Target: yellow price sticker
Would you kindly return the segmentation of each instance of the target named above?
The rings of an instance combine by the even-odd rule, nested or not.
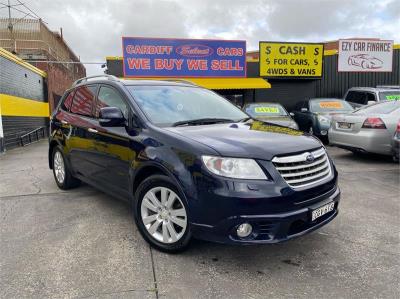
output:
[[[323,102],[320,102],[319,105],[321,108],[328,108],[339,109],[343,108],[343,104],[341,102],[333,101],[327,101]]]
[[[255,112],[258,113],[279,113],[279,109],[276,107],[255,107]]]

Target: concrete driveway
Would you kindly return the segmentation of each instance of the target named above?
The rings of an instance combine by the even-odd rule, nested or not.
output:
[[[360,157],[336,148],[328,149],[339,170],[342,198],[339,215],[334,221],[313,234],[282,244],[262,246],[233,247],[198,241],[194,241],[189,250],[180,255],[168,255],[151,249],[140,236],[133,222],[127,205],[86,185],[65,193],[57,188],[47,162],[47,142],[43,141],[31,146],[10,151],[0,157],[0,219],[1,223],[0,264],[0,298],[36,297],[67,298],[239,298],[394,298],[399,296],[400,258],[399,230],[400,224],[400,175],[399,166],[384,158],[372,156]]]

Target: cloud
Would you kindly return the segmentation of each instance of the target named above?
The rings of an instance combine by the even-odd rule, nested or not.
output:
[[[76,0],[43,0],[39,1],[25,0],[24,2],[46,21],[52,30],[63,28],[64,38],[76,54],[80,56],[82,61],[104,61],[106,56],[121,56],[121,36],[137,36],[160,37],[242,39],[247,40],[248,49],[257,50],[259,40],[292,41],[324,41],[352,37],[372,37],[392,39],[400,43],[400,0],[383,0],[379,1],[365,0],[255,0],[251,1],[235,0],[142,0],[128,1],[117,0],[113,1],[99,0],[80,1]],[[103,72],[99,66],[87,65],[88,74]],[[6,17],[6,9],[1,9],[0,17]]]

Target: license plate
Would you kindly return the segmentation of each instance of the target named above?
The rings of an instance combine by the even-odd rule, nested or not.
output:
[[[323,206],[312,211],[312,221],[313,221],[322,216],[330,212],[334,209],[334,202],[331,202]]]
[[[338,122],[338,128],[345,129],[349,129],[351,128],[351,124],[350,123],[342,122]]]

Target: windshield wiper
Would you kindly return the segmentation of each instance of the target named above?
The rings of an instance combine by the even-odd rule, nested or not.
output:
[[[201,119],[196,119],[180,121],[176,122],[172,124],[173,127],[185,125],[195,125],[210,124],[219,123],[234,122],[234,120],[222,118],[199,118]]]
[[[248,122],[246,121],[253,119],[250,117],[246,117],[237,121],[238,122]]]

